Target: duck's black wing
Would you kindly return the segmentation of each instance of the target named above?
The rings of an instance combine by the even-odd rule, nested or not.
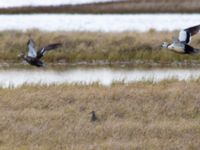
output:
[[[200,25],[195,25],[197,26],[195,26],[184,29],[186,31],[191,34],[189,35],[192,36],[198,33],[200,29]]]
[[[39,59],[43,57],[46,52],[60,47],[62,46],[62,43],[52,43],[54,44],[50,44],[44,47],[37,51],[37,58]]]

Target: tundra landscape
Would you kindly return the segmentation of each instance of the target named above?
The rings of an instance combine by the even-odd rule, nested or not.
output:
[[[88,150],[131,150],[135,149],[166,150],[172,149],[185,150],[198,150],[200,146],[200,124],[200,75],[199,71],[200,63],[200,34],[195,34],[199,27],[188,30],[184,38],[194,35],[189,44],[196,49],[194,53],[177,53],[168,49],[171,42],[176,43],[173,39],[178,39],[179,31],[199,24],[200,4],[198,0],[115,0],[102,0],[53,1],[49,0],[31,2],[21,0],[17,2],[13,0],[0,1],[0,20],[3,22],[0,27],[0,150]],[[168,42],[167,46],[163,48],[163,42]],[[37,67],[37,63],[43,64]]]

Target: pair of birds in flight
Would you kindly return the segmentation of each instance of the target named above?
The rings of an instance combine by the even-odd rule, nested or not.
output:
[[[192,47],[192,46],[189,45],[192,36],[198,33],[200,29],[200,25],[198,25],[196,26],[190,27],[182,30],[179,32],[179,36],[178,39],[174,39],[172,43],[163,42],[162,46],[160,47],[165,48],[171,50],[178,53],[187,54],[191,54],[200,52],[200,50]],[[44,64],[41,60],[45,53],[51,50],[56,49],[62,46],[62,44],[60,43],[56,43],[50,44],[40,49],[36,52],[35,46],[35,42],[31,39],[29,39],[29,40],[27,43],[28,49],[28,53],[27,55],[21,54],[20,57],[21,57],[28,63],[35,66],[40,67],[44,66]]]

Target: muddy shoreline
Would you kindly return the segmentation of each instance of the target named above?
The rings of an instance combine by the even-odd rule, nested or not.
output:
[[[128,68],[126,69],[133,68],[141,68],[145,69],[152,68],[200,68],[200,63],[195,61],[191,62],[183,61],[185,62],[178,62],[166,63],[152,62],[154,61],[147,62],[138,60],[136,61],[128,61],[124,62],[116,61],[118,62],[99,61],[90,62],[84,61],[72,63],[62,62],[55,63],[51,63],[49,62],[45,64],[45,68],[44,66],[43,69],[51,69],[59,70],[60,69],[80,67],[85,68],[96,68],[100,67],[117,68]],[[0,62],[0,69],[7,69],[11,68],[15,69],[19,68],[33,69],[37,69],[37,68],[37,67],[31,66],[25,62]],[[42,69],[43,68],[38,68],[39,69]]]

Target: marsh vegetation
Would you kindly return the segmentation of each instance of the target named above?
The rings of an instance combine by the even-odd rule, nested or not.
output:
[[[200,63],[200,55],[182,55],[178,54],[165,50],[161,49],[161,43],[164,41],[170,41],[174,35],[178,35],[178,32],[169,32],[165,31],[161,32],[157,32],[153,30],[146,32],[141,33],[137,32],[108,33],[96,32],[45,32],[37,30],[29,30],[25,32],[17,31],[4,31],[0,32],[0,62],[17,63],[22,61],[16,56],[21,52],[26,52],[27,48],[26,43],[30,37],[34,38],[38,46],[38,48],[50,43],[57,42],[63,43],[63,47],[53,52],[48,53],[44,58],[46,62],[59,63],[64,63],[68,64],[73,63],[104,64],[112,64],[117,63],[124,62],[124,64],[141,65],[150,64],[158,64],[161,66],[178,66],[180,65],[189,66]],[[200,36],[196,35],[192,42],[193,46],[198,48],[200,43]]]
[[[0,104],[0,145],[1,149],[56,149],[148,149],[156,150],[159,149],[198,149],[200,145],[199,139],[200,137],[200,130],[199,126],[200,120],[200,109],[199,92],[200,90],[199,81],[183,82],[172,80],[154,84],[146,82],[126,85],[122,84],[115,84],[110,87],[101,86],[97,84],[85,86],[77,85],[43,86],[24,86],[20,88],[12,89],[0,89],[0,95],[1,99]],[[99,120],[96,122],[90,122],[92,109],[94,110]]]
[[[14,14],[29,13],[95,13],[99,14],[106,13],[159,13],[199,13],[200,11],[200,5],[198,0],[189,0],[191,1],[185,0],[147,0],[149,1],[143,0],[127,0],[123,1],[116,2],[94,3],[90,4],[76,5],[71,5],[51,6],[29,7],[29,6],[17,8],[0,8],[0,13]]]
[[[86,68],[84,73],[79,70],[76,72],[60,72],[60,68],[65,69],[71,66],[84,65],[86,66],[91,65],[94,67],[100,66],[129,67],[167,67],[193,66],[198,68],[200,64],[200,55],[180,55],[160,48],[163,41],[171,41],[172,37],[178,35],[178,31],[156,31],[154,28],[144,32],[129,31],[125,32],[114,32],[62,31],[48,32],[32,29],[35,22],[38,24],[39,21],[34,21],[27,14],[29,23],[28,30],[23,26],[24,20],[18,20],[19,15],[12,15],[18,19],[14,26],[9,19],[11,15],[4,15],[5,19],[8,23],[3,24],[5,28],[11,25],[13,30],[15,26],[22,27],[22,31],[10,30],[4,31],[0,31],[0,75],[1,79],[0,94],[0,149],[8,150],[12,149],[21,150],[31,149],[46,150],[56,150],[64,149],[75,150],[102,149],[106,150],[115,149],[142,149],[159,150],[180,149],[184,150],[189,149],[198,149],[200,146],[200,91],[200,85],[199,72],[197,69],[184,72],[177,72],[181,79],[186,78],[181,81],[177,78],[165,78],[159,82],[153,82],[153,80],[146,80],[138,73],[141,79],[136,82],[127,82],[119,77],[123,75],[131,81],[135,80],[137,76],[136,72],[130,73],[130,70],[122,72],[112,71],[107,74],[102,70],[98,71],[91,70],[89,77]],[[71,5],[39,7],[7,8],[0,8],[0,13],[15,14],[28,13],[97,13],[97,14],[108,13],[200,13],[200,5],[199,0],[128,0],[123,2],[112,2],[97,4]],[[49,52],[44,58],[49,67],[40,69],[24,65],[22,70],[22,60],[17,57],[21,52],[27,53],[27,41],[31,36],[37,44],[37,49],[50,43],[61,42],[64,46],[53,52]],[[198,35],[192,40],[192,45],[197,48],[200,46],[200,36]],[[165,69],[163,72],[156,71],[158,79],[168,76]],[[91,114],[92,110],[96,113],[98,120],[91,123]],[[107,86],[103,86],[98,80],[97,75],[104,79]],[[93,82],[87,84],[79,82],[82,78],[87,81],[94,80]],[[142,76],[146,77],[154,71],[145,71]],[[197,78],[193,78],[188,75],[197,75]],[[111,81],[112,77],[120,80]],[[56,17],[63,25],[63,21]],[[51,24],[47,21],[49,29]],[[12,65],[17,71],[11,69]],[[16,86],[11,84],[16,82]],[[34,22],[30,24],[30,20]],[[52,69],[49,74],[50,67]]]

